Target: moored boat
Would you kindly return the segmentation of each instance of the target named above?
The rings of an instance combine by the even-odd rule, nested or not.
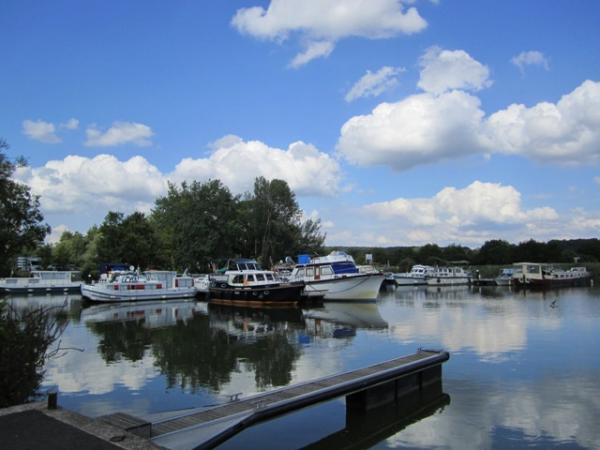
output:
[[[514,264],[514,270],[512,280],[513,287],[522,288],[542,288],[540,289],[555,287],[584,285],[589,283],[591,279],[591,273],[584,267],[574,267],[567,270],[558,269],[538,263],[523,262]]]
[[[433,273],[435,269],[431,266],[423,265],[414,265],[409,272],[401,273],[394,273],[393,275],[395,283],[399,286],[427,285],[427,277]]]
[[[81,296],[93,301],[106,302],[139,301],[190,298],[196,297],[196,290],[192,278],[186,275],[179,276],[173,271],[165,271],[151,270],[142,274],[134,271],[120,271],[111,273],[108,277],[95,284],[81,286]]]
[[[511,268],[503,268],[495,279],[495,282],[497,286],[510,286],[512,283],[513,274],[514,270]]]
[[[375,271],[361,273],[356,265],[352,256],[340,251],[335,251],[326,256],[313,258],[308,263],[296,265],[290,276],[290,281],[306,283],[305,294],[310,295],[311,292],[318,292],[322,295],[324,300],[376,300],[384,278],[383,272]]]
[[[13,277],[0,280],[0,292],[8,294],[33,294],[48,293],[46,294],[56,293],[79,292],[82,282],[77,279],[79,275],[79,271],[31,271],[31,277]]]
[[[427,276],[427,286],[449,286],[466,285],[471,282],[471,276],[461,267],[451,266],[453,267],[435,267],[434,271]]]
[[[304,288],[304,284],[284,281],[280,280],[273,271],[263,270],[254,259],[236,259],[228,261],[226,270],[220,275],[212,275],[209,291],[210,301],[217,302],[223,301],[228,303],[233,302],[243,305],[252,303],[271,304],[294,304],[300,301]]]

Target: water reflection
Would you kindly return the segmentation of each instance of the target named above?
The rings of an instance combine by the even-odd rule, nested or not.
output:
[[[419,347],[445,348],[453,354],[444,369],[444,389],[452,398],[452,404],[414,422],[395,421],[384,435],[365,430],[374,439],[367,444],[387,449],[402,446],[416,447],[485,448],[527,445],[540,447],[563,444],[600,449],[600,432],[595,429],[595,419],[600,413],[600,352],[596,352],[600,333],[600,290],[593,288],[577,288],[554,291],[512,291],[508,288],[480,287],[422,288],[406,287],[384,292],[376,304],[331,303],[303,309],[250,309],[215,305],[193,301],[82,306],[78,296],[30,297],[9,299],[18,309],[34,304],[53,305],[66,326],[61,345],[84,349],[49,362],[44,383],[58,385],[63,406],[92,415],[125,410],[135,415],[198,406],[224,401],[230,394],[241,393],[245,395],[363,366],[412,352]],[[352,425],[344,423],[343,401],[321,414],[318,409],[306,411],[302,421],[314,430],[310,438],[282,423],[286,446],[295,447],[326,439],[333,434],[358,436],[361,420]],[[264,448],[267,437],[260,430],[247,436],[242,444]],[[334,420],[336,426],[320,427]]]

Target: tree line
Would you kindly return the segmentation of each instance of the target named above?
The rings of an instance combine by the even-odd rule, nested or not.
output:
[[[373,254],[373,259],[377,264],[397,267],[404,271],[409,269],[413,264],[443,265],[451,263],[461,263],[467,265],[509,265],[516,262],[538,262],[571,263],[577,261],[581,263],[600,262],[600,239],[552,240],[545,242],[538,242],[533,239],[515,244],[510,243],[504,240],[488,240],[479,248],[474,249],[454,244],[445,247],[441,247],[435,244],[428,244],[418,247],[390,247],[386,248],[366,247],[351,247],[346,250],[354,256],[357,261],[364,261],[366,254]]]

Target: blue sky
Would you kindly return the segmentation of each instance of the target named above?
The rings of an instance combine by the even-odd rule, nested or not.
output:
[[[43,211],[56,236],[65,229],[84,231],[93,223],[100,223],[108,210],[149,211],[156,196],[164,194],[167,181],[220,178],[236,193],[250,189],[255,176],[287,179],[307,216],[321,218],[329,245],[417,245],[430,242],[476,246],[493,237],[510,240],[598,237],[600,223],[600,3],[592,0],[562,1],[338,0],[212,1],[208,2],[4,1],[0,7],[0,135],[11,144],[10,156],[25,155],[31,164],[14,176],[41,196]]]

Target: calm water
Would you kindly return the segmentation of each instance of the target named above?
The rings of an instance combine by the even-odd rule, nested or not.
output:
[[[351,443],[357,447],[394,448],[519,448],[523,447],[600,448],[600,349],[600,289],[580,288],[546,292],[513,293],[506,288],[472,289],[462,288],[433,289],[400,288],[382,293],[376,304],[329,303],[319,308],[283,310],[244,309],[211,305],[204,302],[158,302],[143,304],[85,305],[77,295],[66,298],[67,323],[60,346],[74,348],[48,363],[44,387],[58,386],[61,406],[92,416],[122,411],[141,416],[223,402],[235,393],[249,394],[366,365],[414,352],[418,347],[447,349],[452,357],[444,366],[443,390],[446,395],[410,414],[388,407],[365,418],[346,418],[344,399],[338,399],[253,427],[224,444],[222,448],[338,448]],[[62,305],[65,297],[28,297],[9,300],[19,308],[29,304]]]

